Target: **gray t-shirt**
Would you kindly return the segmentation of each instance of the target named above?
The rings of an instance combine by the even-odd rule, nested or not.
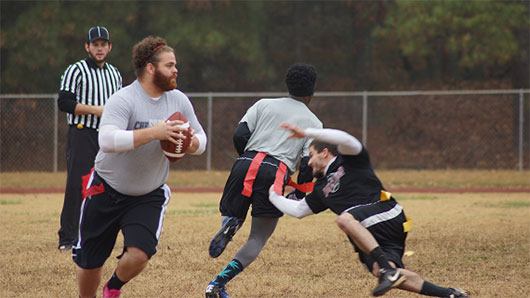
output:
[[[152,127],[175,112],[180,111],[191,123],[191,128],[195,130],[195,134],[205,134],[205,133],[195,114],[192,104],[186,95],[177,89],[166,92],[159,99],[155,100],[145,93],[140,83],[136,80],[130,85],[113,94],[107,102],[101,120],[101,128],[105,125],[113,125],[125,130],[131,130]],[[134,196],[144,195],[156,189],[166,182],[169,172],[169,162],[162,151],[159,140],[155,140],[129,151],[113,153],[106,153],[100,150],[95,158],[95,170],[111,187],[124,194]]]
[[[245,151],[254,151],[263,152],[285,163],[292,173],[296,170],[296,165],[299,158],[305,156],[309,156],[309,146],[312,139],[304,138],[299,139],[297,138],[286,139],[292,133],[287,130],[278,128],[281,123],[286,122],[296,125],[303,128],[322,128],[322,123],[304,103],[292,98],[284,97],[286,98],[265,98],[258,101],[252,106],[247,111],[240,122],[246,122],[251,133],[251,136],[245,148]]]

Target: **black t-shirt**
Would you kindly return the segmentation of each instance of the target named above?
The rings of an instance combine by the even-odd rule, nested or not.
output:
[[[338,155],[336,159],[330,166],[324,176],[318,179],[315,183],[313,192],[306,197],[306,201],[308,205],[315,214],[324,211],[329,208],[336,214],[340,214],[345,210],[353,206],[372,203],[380,200],[381,190],[384,190],[381,182],[374,173],[370,160],[369,155],[364,146],[358,155]]]

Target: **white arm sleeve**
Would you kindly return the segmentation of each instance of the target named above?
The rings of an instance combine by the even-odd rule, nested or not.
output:
[[[286,214],[300,219],[306,216],[314,214],[306,202],[305,198],[299,201],[295,200],[288,199],[280,195],[275,192],[270,192],[269,199],[273,205],[281,211]]]
[[[362,150],[362,145],[358,139],[351,135],[343,131],[335,129],[322,129],[306,128],[304,131],[306,136],[323,142],[336,145],[339,152],[344,155],[358,155]]]
[[[108,125],[100,126],[98,139],[100,147],[103,152],[108,153],[128,151],[134,149],[134,136],[132,130],[123,130],[118,127],[114,125]]]
[[[191,155],[198,155],[202,154],[205,150],[206,149],[207,139],[205,134],[203,133],[198,133],[194,135],[198,140],[199,141],[199,145],[197,149],[194,153],[191,153]]]

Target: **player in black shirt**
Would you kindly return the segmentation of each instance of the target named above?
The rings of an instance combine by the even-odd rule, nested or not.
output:
[[[318,213],[329,209],[338,215],[337,224],[346,234],[358,253],[360,260],[374,276],[379,277],[379,283],[373,291],[373,296],[380,296],[395,287],[424,295],[440,297],[469,297],[461,289],[440,287],[422,279],[417,273],[405,269],[402,261],[407,233],[410,228],[410,224],[402,208],[384,187],[373,171],[368,152],[356,138],[342,131],[333,129],[303,129],[290,124],[282,124],[281,127],[292,131],[291,137],[297,138],[308,137],[314,139],[310,147],[310,159],[309,164],[313,169],[313,174],[317,179],[312,192],[300,201],[288,199],[276,193],[272,186],[269,191],[269,200],[283,213],[299,218]]]

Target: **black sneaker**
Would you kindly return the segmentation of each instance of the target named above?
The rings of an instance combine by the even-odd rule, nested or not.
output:
[[[230,217],[216,235],[212,238],[209,248],[209,253],[212,258],[215,258],[222,254],[228,243],[232,238],[240,227],[243,221],[239,219],[234,217]]]
[[[226,291],[226,287],[213,284],[214,283],[209,283],[206,289],[205,296],[207,298],[230,298]]]
[[[381,274],[379,278],[379,283],[373,291],[373,296],[380,296],[384,294],[393,288],[398,286],[406,280],[406,277],[400,273],[399,269],[381,269],[380,272]]]
[[[447,297],[452,298],[470,298],[468,293],[458,288],[448,288],[452,291],[451,294]]]

